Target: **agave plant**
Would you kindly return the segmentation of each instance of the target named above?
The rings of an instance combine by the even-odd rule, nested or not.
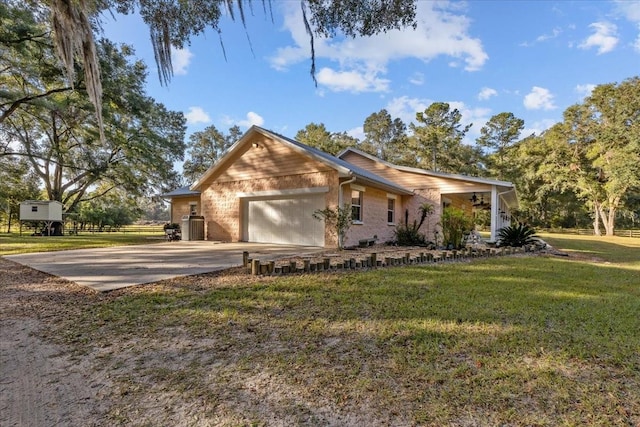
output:
[[[500,246],[520,247],[538,242],[539,238],[535,234],[535,230],[531,227],[520,222],[517,226],[513,226],[513,225],[501,228],[498,232],[498,241]]]

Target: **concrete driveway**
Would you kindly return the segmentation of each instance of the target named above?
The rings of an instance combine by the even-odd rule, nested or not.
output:
[[[292,255],[310,254],[318,252],[323,248],[251,243],[217,243],[206,241],[177,241],[142,245],[36,253],[6,256],[5,258],[30,267],[92,288],[99,291],[108,291],[135,285],[177,277],[211,272],[242,265],[242,252],[247,250],[252,258],[264,261]]]

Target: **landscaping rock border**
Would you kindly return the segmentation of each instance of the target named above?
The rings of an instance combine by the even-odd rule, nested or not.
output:
[[[448,262],[460,262],[478,258],[486,258],[528,253],[539,252],[543,249],[538,245],[529,245],[524,247],[474,248],[466,248],[458,250],[426,250],[422,248],[394,248],[378,247],[367,252],[358,252],[344,251],[340,253],[328,253],[311,256],[300,256],[285,259],[264,261],[252,258],[249,252],[244,252],[242,264],[248,274],[255,275],[277,275],[300,274],[305,273],[350,271],[406,265],[424,265]]]

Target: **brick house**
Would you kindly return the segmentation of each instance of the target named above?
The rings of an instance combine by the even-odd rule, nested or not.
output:
[[[240,241],[293,244],[330,247],[337,247],[337,239],[324,222],[313,219],[312,215],[315,210],[347,204],[352,206],[353,222],[344,242],[346,246],[358,244],[358,240],[376,238],[380,242],[393,240],[395,228],[408,210],[410,222],[418,215],[418,207],[425,202],[432,204],[436,210],[420,231],[431,237],[436,229],[443,207],[451,205],[472,213],[474,209],[486,209],[491,211],[491,240],[495,240],[498,229],[510,223],[510,209],[518,206],[515,188],[512,183],[460,175],[437,173],[421,169],[394,165],[350,147],[338,156],[333,156],[299,142],[254,125],[191,187],[179,189],[164,195],[172,200],[172,221],[176,222],[183,214],[202,215],[205,219],[205,239],[216,241]]]

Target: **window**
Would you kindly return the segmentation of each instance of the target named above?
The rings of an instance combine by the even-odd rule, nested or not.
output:
[[[31,206],[31,211],[34,212],[38,212],[38,206]]]
[[[388,198],[388,199],[387,222],[390,224],[394,224],[395,222],[395,198]]]
[[[190,215],[197,215],[197,204],[196,202],[192,202],[189,204],[190,208]]]
[[[352,221],[357,222],[362,222],[363,214],[362,208],[363,196],[363,191],[357,190],[352,190],[351,195]]]

